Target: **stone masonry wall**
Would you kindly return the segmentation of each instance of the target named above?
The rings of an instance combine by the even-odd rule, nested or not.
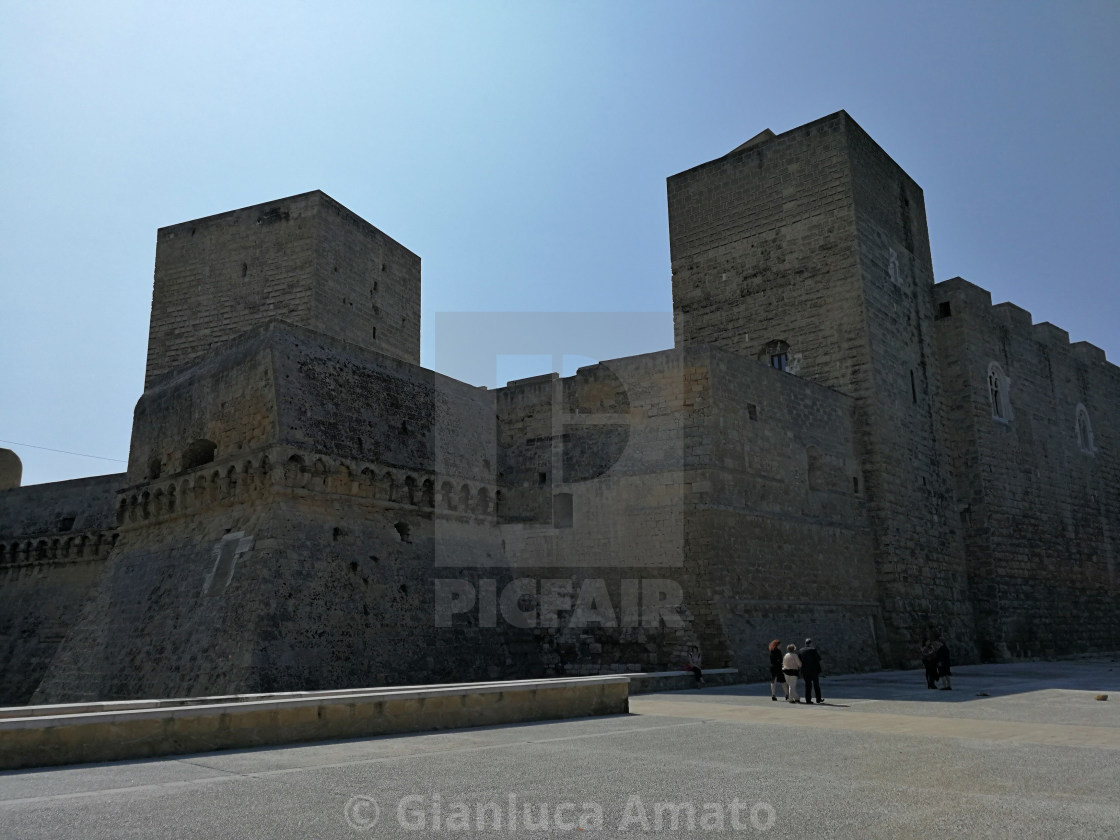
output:
[[[940,381],[933,340],[933,277],[922,190],[859,126],[849,120],[848,131],[861,280],[864,291],[863,316],[869,344],[870,360],[867,381],[854,392],[858,400],[858,447],[866,476],[869,513],[874,524],[879,588],[890,647],[884,651],[884,665],[916,664],[921,637],[943,635],[958,661],[975,661],[976,651],[962,543],[940,412]]]
[[[571,377],[537,376],[491,392],[419,368],[420,259],[318,191],[160,230],[146,389],[136,408],[127,474],[0,491],[0,702],[18,703],[309,689],[677,668],[698,643],[707,667],[733,665],[749,678],[765,677],[769,639],[800,644],[811,635],[832,672],[914,664],[921,635],[944,633],[957,661],[1068,654],[1120,648],[1116,559],[1120,527],[1120,375],[1101,353],[958,279],[934,286],[921,188],[843,111],[777,136],[765,133],[729,154],[668,179],[676,349],[588,365]],[[990,375],[998,368],[1000,397],[993,402]]]
[[[420,258],[322,193],[317,191],[163,228],[158,233],[146,386],[168,371],[178,368],[261,323],[278,318],[412,361],[419,362]]]
[[[0,705],[26,703],[42,678],[59,645],[76,620],[83,600],[95,589],[104,562],[118,538],[113,521],[114,496],[125,476],[117,474],[0,491]]]
[[[959,278],[936,285],[938,351],[944,385],[944,407],[967,547],[971,596],[981,651],[986,659],[1060,655],[1120,648],[1120,615],[1115,607],[1120,590],[1117,568],[1120,522],[1120,429],[1114,409],[1120,402],[1120,370],[1106,361],[1103,352],[1085,342],[1070,345],[1067,333],[1049,324],[1032,324],[1031,314],[1009,303],[992,306],[990,293]],[[1003,417],[998,417],[988,380],[994,364],[1002,375]],[[1080,406],[1090,421],[1091,441],[1082,441],[1076,424]]]
[[[680,351],[666,351],[604,362],[581,368],[574,377],[560,378],[554,374],[514,382],[497,391],[499,473],[503,496],[500,524],[504,562],[519,575],[561,587],[559,616],[541,634],[568,674],[680,668],[690,644],[699,644],[709,665],[723,665],[728,651],[703,583],[687,560],[684,544],[687,481],[684,465],[684,432],[689,412],[688,362]],[[663,598],[672,605],[668,622],[647,611]],[[600,619],[585,624],[578,620],[581,606],[601,608]]]
[[[676,345],[710,344],[768,362],[780,341],[788,355],[789,370],[814,381],[851,393],[853,383],[866,375],[866,334],[858,318],[862,310],[862,289],[853,281],[858,265],[854,249],[855,223],[845,135],[846,114],[836,114],[683,172],[667,179]]]
[[[921,190],[843,111],[780,135],[765,139],[668,180],[677,341],[714,344],[766,363],[783,357],[788,371],[855,397],[854,434],[873,534],[878,571],[875,597],[883,606],[884,631],[878,638],[884,663],[899,664],[916,659],[918,640],[927,632],[944,632],[965,660],[971,655],[971,619],[947,462],[941,454],[937,368],[932,363],[932,278]]]
[[[878,668],[877,637],[882,634],[881,610],[876,599],[874,554],[862,472],[855,454],[854,403],[849,397],[742,356],[711,348],[697,348],[689,355],[704,360],[705,400],[697,400],[688,429],[688,462],[691,478],[686,536],[688,564],[702,571],[704,584],[717,609],[731,652],[730,663],[749,677],[768,678],[766,647],[773,637],[799,645],[812,636],[832,672]]]
[[[340,204],[323,195],[320,210],[322,223],[316,247],[313,278],[314,302],[312,318],[305,324],[321,333],[416,364],[420,363],[421,262],[419,257]]]
[[[177,475],[206,463],[228,461],[238,453],[250,453],[276,440],[277,428],[273,364],[269,343],[272,327],[265,325],[246,332],[230,343],[206,354],[188,369],[148,387],[135,407],[127,479],[129,486]]]

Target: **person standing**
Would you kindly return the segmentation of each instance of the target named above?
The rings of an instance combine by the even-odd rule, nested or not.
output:
[[[687,669],[691,671],[695,678],[697,687],[702,688],[705,684],[702,673],[700,648],[696,645],[692,645],[688,649],[687,657],[688,655]]]
[[[783,658],[782,663],[783,674],[785,675],[787,686],[787,696],[788,702],[799,703],[799,698],[797,692],[797,682],[802,664],[797,652],[796,645],[790,643],[787,647],[787,652]]]
[[[806,703],[812,703],[815,692],[817,705],[823,703],[819,679],[821,672],[821,658],[819,652],[814,646],[811,638],[806,638],[804,647],[799,651],[799,657],[801,661],[801,676],[805,684]]]
[[[940,680],[940,690],[952,690],[951,681],[950,655],[949,650],[943,639],[939,638],[937,641],[936,659],[937,671],[937,675]]]
[[[925,676],[928,689],[937,689],[936,681],[938,676],[937,663],[934,647],[927,638],[923,638],[920,647],[921,660],[925,671]]]
[[[777,701],[776,693],[778,684],[782,686],[785,699],[789,699],[788,685],[782,667],[783,655],[781,649],[781,643],[778,638],[769,643],[769,654],[771,682],[771,701]]]

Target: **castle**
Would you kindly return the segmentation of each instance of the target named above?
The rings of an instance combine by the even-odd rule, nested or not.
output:
[[[699,644],[707,666],[734,665],[747,677],[764,675],[766,642],[815,637],[831,672],[914,665],[921,637],[940,632],[961,662],[1120,650],[1117,561],[1120,532],[1120,372],[1101,352],[960,278],[934,283],[922,189],[843,111],[779,135],[766,131],[726,155],[668,179],[675,347],[493,388],[473,387],[419,366],[420,258],[319,191],[163,228],[158,235],[145,390],[136,407],[126,473],[20,488],[18,458],[0,451],[0,702],[9,704],[267,691],[680,668],[690,644]]]

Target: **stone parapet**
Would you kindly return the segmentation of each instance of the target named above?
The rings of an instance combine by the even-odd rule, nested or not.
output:
[[[21,718],[0,714],[0,770],[129,759],[340,738],[351,738],[608,714],[627,713],[629,679],[624,676],[593,677],[405,687],[334,692],[230,698],[200,698],[175,705],[140,709],[143,703],[109,704],[105,711],[84,711],[85,707],[48,707],[49,714],[30,712]]]

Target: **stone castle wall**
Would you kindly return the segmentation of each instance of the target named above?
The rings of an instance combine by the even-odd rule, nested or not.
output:
[[[942,634],[959,661],[975,661],[977,654],[965,563],[941,416],[940,381],[933,338],[933,276],[923,196],[921,189],[851,118],[846,118],[855,210],[860,281],[863,291],[862,321],[868,344],[867,369],[852,386],[858,405],[858,447],[867,481],[869,512],[874,526],[879,592],[888,633],[882,653],[883,663],[896,666],[913,661],[922,637]]]
[[[855,398],[854,436],[877,565],[876,599],[883,607],[879,652],[884,662],[898,665],[913,659],[921,636],[941,631],[966,659],[974,654],[963,553],[940,424],[938,371],[933,359],[932,273],[921,189],[842,111],[778,136],[757,139],[732,153],[669,179],[670,234],[673,263],[674,312],[677,340],[684,345],[714,344],[836,389]]]
[[[678,668],[696,643],[708,667],[733,665],[748,677],[765,677],[769,639],[815,639],[831,672],[914,664],[921,635],[943,632],[960,661],[1120,648],[1115,559],[1120,520],[1116,368],[1088,346],[957,279],[934,286],[921,189],[843,111],[781,135],[763,134],[726,156],[668,180],[676,348],[509,383],[501,389],[475,388],[418,366],[420,260],[319,192],[160,230],[147,388],[137,405],[127,474],[0,493],[0,702],[38,702],[325,688]],[[999,412],[990,392],[993,362],[1001,373]]]
[[[817,636],[837,669],[875,666],[873,612],[857,595],[870,578],[871,553],[855,484],[849,398],[711,347],[658,353],[594,365],[565,380],[549,376],[490,393],[298,327],[276,323],[243,337],[224,351],[150,390],[137,411],[137,464],[144,464],[149,436],[185,441],[200,433],[199,393],[226,407],[206,431],[217,442],[213,461],[186,468],[170,454],[171,471],[126,487],[120,495],[118,548],[35,697],[40,702],[116,697],[235,692],[680,667],[690,644],[700,643],[707,663],[758,669],[775,624]],[[449,582],[472,593],[476,606],[441,614],[438,594]],[[670,616],[647,621],[650,597],[670,604]],[[255,420],[258,406],[274,406],[275,422]],[[839,558],[827,550],[840,537],[851,553]],[[498,601],[524,583],[525,600]],[[571,500],[559,519],[554,500],[561,495]],[[573,619],[579,609],[596,616],[584,624]],[[801,601],[796,611],[789,608],[791,586]],[[261,443],[272,427],[283,440]],[[842,568],[846,585],[829,581]]]
[[[161,376],[226,343],[259,324],[278,318],[417,363],[419,359],[420,298],[420,258],[327,196],[317,191],[159,229],[158,235],[146,381],[146,388]]]
[[[705,399],[695,410],[699,417],[689,428],[688,461],[691,471],[686,538],[688,564],[703,570],[703,579],[730,647],[730,663],[751,677],[768,678],[766,646],[773,637],[798,644],[812,636],[832,672],[872,669],[879,666],[877,639],[883,634],[881,610],[875,596],[874,552],[865,489],[855,447],[855,404],[850,397],[735,354],[713,348],[696,348],[694,354],[704,359]]]
[[[990,293],[959,278],[936,285],[938,355],[944,383],[944,411],[951,434],[949,445],[967,551],[971,594],[980,648],[985,658],[1051,656],[1120,648],[1120,615],[1116,608],[1120,587],[1117,569],[1120,522],[1120,430],[1114,410],[1120,403],[1120,369],[1106,361],[1103,352],[1085,342],[1070,344],[1067,333],[1050,324],[1033,324],[1030,313],[1010,304],[992,305]],[[994,371],[1000,379],[996,406],[989,377]],[[1079,410],[1088,418],[1088,436],[1078,429]]]
[[[852,281],[858,257],[851,247],[856,235],[844,122],[835,115],[690,169],[667,179],[676,347],[711,344],[767,362],[779,341],[788,344],[789,371],[843,391],[862,373],[866,362],[866,334],[852,318],[862,308],[862,290]]]
[[[119,539],[113,518],[114,497],[124,475],[109,475],[0,491],[0,703],[26,703],[48,668],[62,640],[76,622],[85,597],[96,588],[104,562]]]

